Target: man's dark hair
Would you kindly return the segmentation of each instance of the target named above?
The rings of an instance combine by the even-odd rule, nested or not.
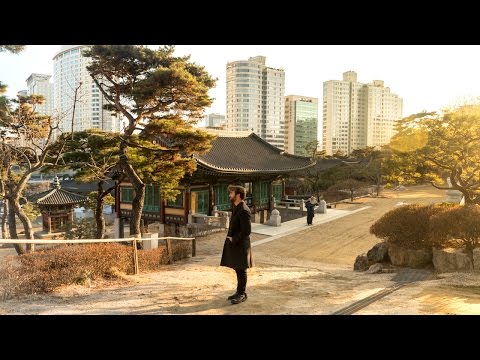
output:
[[[241,194],[240,195],[241,200],[244,200],[246,193],[246,191],[244,187],[236,185],[231,185],[228,187],[228,191],[234,191],[236,195],[237,194]]]

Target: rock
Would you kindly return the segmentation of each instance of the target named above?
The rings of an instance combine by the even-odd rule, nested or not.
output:
[[[380,242],[373,246],[367,253],[367,257],[369,264],[373,264],[381,262],[388,261],[388,243],[386,242]]]
[[[273,209],[275,210],[272,210],[269,221],[267,223],[268,225],[275,226],[281,226],[281,217],[279,212],[277,209]]]
[[[367,256],[364,254],[360,255],[358,255],[355,261],[353,270],[356,271],[365,271],[369,268],[368,263]]]
[[[408,267],[415,268],[423,268],[432,263],[432,250],[430,249],[421,250],[407,249],[393,244],[389,244],[388,249],[388,255],[392,264],[398,266]]]
[[[465,270],[469,270],[473,269],[472,261],[469,256],[465,253],[463,249],[445,248],[447,249],[433,249],[433,263],[436,270],[440,272],[448,272]]]
[[[376,264],[371,265],[367,271],[365,272],[371,274],[381,273],[383,272],[383,268],[382,264],[378,263],[374,263]]]
[[[316,213],[326,213],[327,211],[327,205],[325,201],[326,200],[320,200],[319,203],[318,207],[313,211]]]

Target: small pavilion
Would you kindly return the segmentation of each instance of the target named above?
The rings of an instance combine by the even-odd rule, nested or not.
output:
[[[39,206],[42,215],[43,233],[50,234],[53,232],[57,232],[68,224],[72,224],[74,213],[73,209],[75,205],[85,202],[88,197],[61,189],[61,186],[58,177],[55,178],[52,184],[52,189],[30,196],[29,201]]]

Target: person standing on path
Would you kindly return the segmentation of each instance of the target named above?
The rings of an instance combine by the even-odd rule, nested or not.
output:
[[[229,228],[223,249],[220,265],[234,269],[237,276],[237,289],[235,293],[227,298],[233,304],[239,304],[247,299],[246,289],[247,279],[247,269],[253,266],[253,260],[250,241],[251,225],[251,213],[249,208],[244,201],[246,192],[244,187],[232,185],[228,187],[230,200],[233,204],[232,216],[230,220]]]
[[[316,205],[315,199],[312,195],[307,201],[305,204],[307,211],[307,225],[312,225],[312,221],[314,216],[314,209],[317,204]]]

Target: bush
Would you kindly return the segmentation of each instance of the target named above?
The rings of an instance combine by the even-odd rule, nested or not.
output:
[[[433,237],[439,241],[439,244],[453,246],[455,242],[460,242],[460,245],[466,247],[467,253],[471,254],[473,249],[480,246],[480,206],[476,205],[472,205],[448,207],[442,212],[432,216],[430,223],[430,230]]]
[[[414,249],[430,249],[432,245],[436,240],[431,236],[429,223],[432,216],[446,210],[446,207],[438,205],[431,205],[425,206],[417,204],[410,204],[398,207],[386,213],[370,227],[370,232],[379,238],[383,239],[388,242],[405,248]]]
[[[71,225],[68,225],[62,229],[59,230],[65,231],[64,239],[96,239],[96,229],[97,227],[95,218],[84,218],[82,219],[75,219]]]
[[[98,244],[88,244],[60,246],[28,254],[12,257],[6,260],[0,268],[0,290],[3,290],[3,297],[5,298],[11,295],[42,293],[50,292],[63,285],[76,284],[85,285],[96,279],[122,279],[123,274],[134,274],[132,247],[113,243],[100,243]],[[168,262],[165,246],[160,246],[156,249],[148,250],[138,250],[139,268],[141,272],[155,271]],[[187,257],[191,250],[190,243],[172,241],[173,260],[177,260]]]

